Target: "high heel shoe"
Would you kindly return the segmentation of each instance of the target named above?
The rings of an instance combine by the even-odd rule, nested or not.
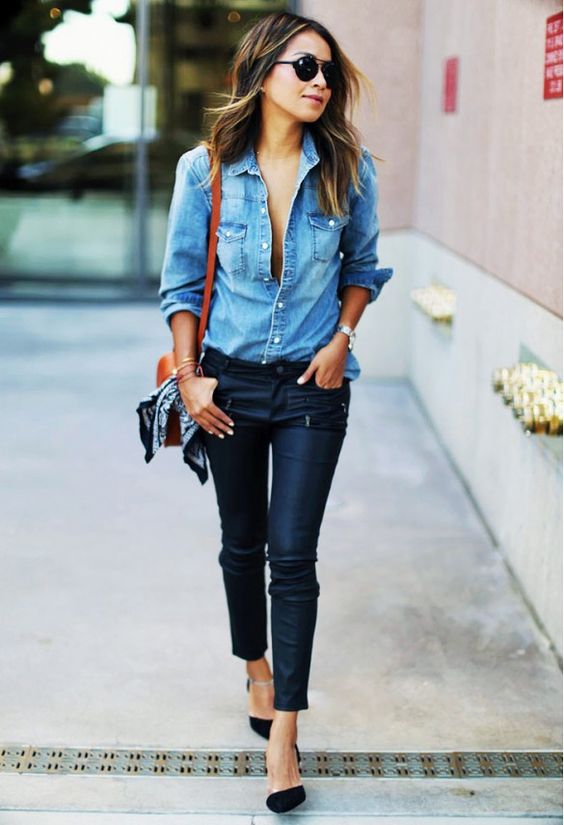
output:
[[[279,813],[284,813],[296,807],[306,800],[306,793],[303,784],[279,791],[273,792],[267,796],[266,801],[267,807],[274,812]],[[298,760],[298,766],[301,762],[301,756],[296,743],[295,748]],[[266,754],[265,756],[265,766],[266,764]]]
[[[264,738],[269,739],[272,722],[272,719],[266,719],[249,715],[249,722],[252,729]],[[247,677],[246,688],[248,692],[250,689],[250,683],[269,685],[273,684],[273,679],[267,680],[258,680]]]

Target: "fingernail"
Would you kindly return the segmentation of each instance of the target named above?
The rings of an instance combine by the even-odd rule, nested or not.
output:
[[[228,430],[228,434],[230,435],[234,435],[234,434],[233,430]]]
[[[219,437],[223,439],[224,437],[224,435],[220,433],[219,436]]]
[[[303,377],[300,377],[297,379],[297,383],[302,384],[304,380]]]

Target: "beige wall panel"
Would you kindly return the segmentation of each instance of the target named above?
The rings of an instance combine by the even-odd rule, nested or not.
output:
[[[376,85],[377,105],[375,115],[365,101],[355,118],[368,146],[387,162],[377,162],[381,195],[380,216],[382,229],[414,227],[562,318],[562,99],[545,101],[542,94],[546,18],[562,8],[560,0],[355,0],[354,6],[344,7],[335,0],[301,0],[300,11],[325,23],[347,53]],[[459,56],[460,66],[457,114],[441,113],[444,61],[447,56]]]
[[[423,18],[422,123],[414,226],[556,314],[562,317],[562,188],[562,99],[545,101],[542,94],[546,18],[563,7],[554,0],[436,0],[425,0]],[[450,115],[440,112],[444,59],[449,56],[460,56],[458,112]]]
[[[419,95],[418,78],[421,59],[419,51],[421,6],[420,0],[355,0],[347,5],[331,0],[301,0],[299,13],[317,19],[328,28],[348,56],[371,80],[375,87],[376,106],[372,109],[364,92],[354,123],[362,132],[366,146],[385,161],[376,161],[380,192],[379,216],[382,230],[411,226],[413,213],[414,183],[416,178],[419,111]]]

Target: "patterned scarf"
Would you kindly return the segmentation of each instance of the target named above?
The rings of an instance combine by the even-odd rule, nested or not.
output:
[[[149,395],[141,400],[137,409],[140,427],[140,437],[145,449],[145,462],[149,463],[157,451],[164,443],[167,432],[169,413],[173,410],[179,413],[181,436],[181,444],[184,462],[195,471],[202,485],[206,483],[208,476],[205,447],[201,427],[188,413],[180,395],[175,376],[171,376]]]

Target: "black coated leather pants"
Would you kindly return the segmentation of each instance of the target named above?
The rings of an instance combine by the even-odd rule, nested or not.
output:
[[[262,364],[230,357],[208,346],[201,363],[205,375],[219,379],[212,400],[235,421],[233,437],[226,433],[224,439],[204,431],[204,438],[220,514],[222,546],[219,556],[227,598],[233,654],[248,661],[263,658],[267,649],[267,612],[265,566],[267,559],[270,567],[271,627],[275,709],[295,711],[308,708],[308,686],[320,588],[316,573],[318,537],[336,466],[346,432],[351,390],[347,377],[340,388],[325,389],[315,385],[315,375],[302,386],[296,380],[310,362],[284,361]],[[269,502],[268,493],[270,447],[272,447],[272,478]]]

